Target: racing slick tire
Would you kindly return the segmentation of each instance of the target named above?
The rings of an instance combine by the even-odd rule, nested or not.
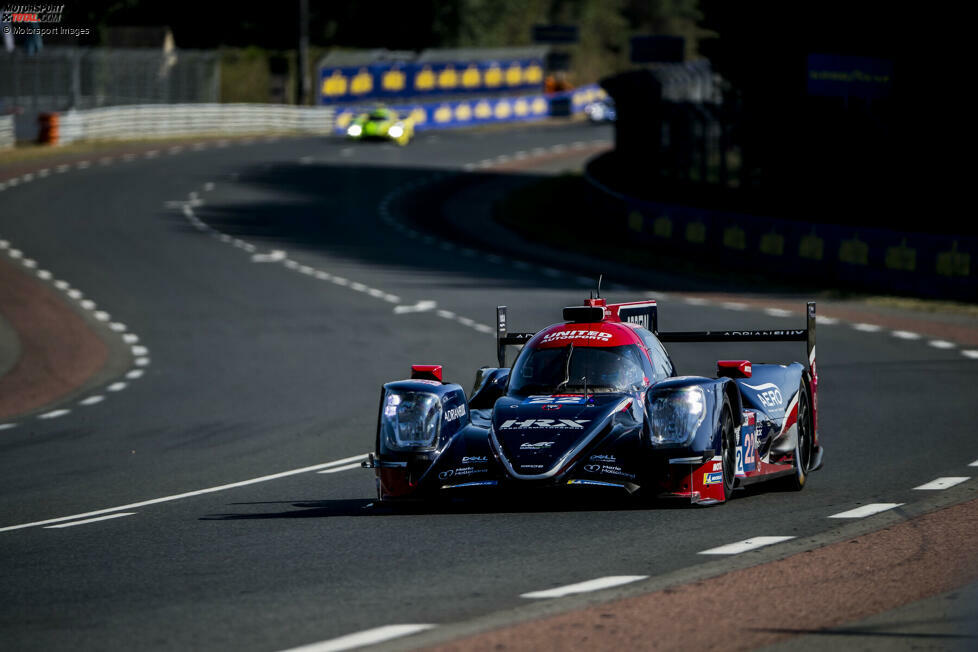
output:
[[[795,450],[793,456],[794,474],[786,480],[787,487],[791,490],[798,491],[804,489],[811,467],[814,441],[813,420],[811,409],[811,399],[807,381],[803,378],[799,386],[797,433]]]
[[[721,430],[721,455],[723,479],[724,501],[729,500],[733,492],[736,480],[736,430],[734,426],[733,412],[730,403],[729,397],[724,396],[720,420]]]

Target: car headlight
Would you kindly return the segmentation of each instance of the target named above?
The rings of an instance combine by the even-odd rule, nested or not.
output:
[[[347,130],[347,134],[354,137],[359,136],[362,132],[362,128],[359,124],[354,124],[349,126]]]
[[[425,392],[408,391],[404,392],[388,391],[385,397],[381,417],[381,434],[387,447],[394,450],[430,450],[435,447],[439,433],[442,416],[440,396]]]
[[[678,389],[664,391],[653,396],[650,401],[651,423],[651,435],[653,444],[688,444],[705,418],[706,406],[703,390],[698,387],[686,387]]]
[[[398,138],[402,136],[404,132],[403,127],[397,124],[390,127],[388,132],[390,137],[394,138]]]

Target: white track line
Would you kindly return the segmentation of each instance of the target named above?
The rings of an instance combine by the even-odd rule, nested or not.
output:
[[[907,340],[916,340],[921,338],[920,334],[914,332],[901,330],[896,330],[891,333],[896,338]]]
[[[828,518],[862,518],[886,511],[903,505],[905,503],[872,503],[850,510],[829,516]]]
[[[237,482],[147,500],[68,516],[49,519],[23,524],[0,527],[0,532],[10,531],[95,516],[167,502],[236,488],[319,470],[366,457],[365,453],[356,456],[272,474]]]
[[[104,396],[100,395],[93,395],[79,402],[79,404],[85,406],[89,406],[97,404],[104,400]]]
[[[955,348],[955,344],[951,342],[943,340],[932,340],[927,343],[932,347],[940,349],[950,349]]]
[[[856,323],[852,325],[854,329],[863,332],[878,332],[882,329],[879,325],[866,323]]]
[[[375,644],[409,635],[436,627],[431,624],[397,624],[379,627],[304,646],[289,649],[283,652],[338,652]]]
[[[645,579],[649,576],[642,575],[627,575],[625,576],[609,576],[546,590],[523,593],[520,597],[532,599],[558,598],[569,595],[595,591],[626,584]]]
[[[755,549],[789,540],[796,537],[791,536],[761,536],[713,548],[699,552],[698,554],[709,555],[729,555],[738,554]]]
[[[322,474],[328,474],[340,472],[362,467],[359,461],[354,463],[348,464],[341,466],[325,469],[321,471],[317,471],[317,473]],[[361,460],[366,458],[360,458]]]
[[[789,317],[794,314],[792,311],[778,308],[769,308],[764,310],[765,314],[775,317]]]
[[[66,409],[59,409],[38,415],[37,419],[52,419],[61,417],[70,413],[70,410]]]
[[[122,513],[116,513],[99,517],[55,525],[46,526],[45,529],[55,529],[71,527],[81,525],[107,520],[123,517],[136,514],[133,512],[124,512]]]
[[[961,350],[962,355],[971,359],[978,359],[978,350]]]
[[[978,467],[978,460],[975,461],[969,464],[969,467]]]
[[[932,481],[916,487],[913,489],[918,490],[941,490],[949,488],[967,481],[971,477],[941,477]]]

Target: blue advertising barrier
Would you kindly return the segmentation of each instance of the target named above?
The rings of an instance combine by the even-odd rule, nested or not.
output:
[[[563,93],[526,95],[517,97],[485,98],[457,101],[393,104],[389,107],[402,115],[414,119],[416,131],[435,129],[471,126],[493,123],[536,120],[549,117],[551,101],[565,101],[569,99],[574,112],[580,113],[587,103],[605,96],[604,91],[595,84]],[[344,134],[351,121],[358,115],[369,110],[371,105],[337,109],[335,121],[337,133]]]
[[[325,67],[320,69],[319,104],[355,102],[372,99],[391,101],[401,98],[474,93],[493,93],[542,89],[544,72],[542,60],[536,59],[523,60],[431,63],[394,62],[349,67]]]
[[[827,281],[835,285],[887,293],[902,292],[924,297],[978,300],[978,273],[974,265],[978,252],[978,237],[894,231],[880,228],[816,223],[712,210],[689,206],[641,200],[616,193],[588,176],[602,213],[619,218],[618,230],[631,240],[648,246],[651,253],[661,251],[672,255],[711,256],[719,260],[730,257],[730,263],[744,269],[778,276]]]

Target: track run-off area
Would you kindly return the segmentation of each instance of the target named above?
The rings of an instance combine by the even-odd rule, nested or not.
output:
[[[805,300],[818,298],[819,424],[826,462],[799,494],[759,485],[718,508],[637,504],[615,495],[569,494],[559,499],[465,503],[409,510],[376,505],[373,473],[359,467],[374,442],[379,386],[408,374],[411,363],[444,364],[446,379],[470,387],[477,367],[494,363],[494,306],[507,304],[513,330],[536,330],[560,319],[560,309],[585,299],[596,280],[573,255],[563,260],[489,223],[489,208],[507,187],[572,168],[613,143],[610,128],[572,124],[421,134],[407,147],[329,139],[266,138],[152,146],[27,168],[0,180],[0,273],[66,315],[94,334],[105,349],[99,373],[70,384],[50,356],[37,363],[67,387],[48,403],[29,395],[0,415],[0,647],[7,649],[93,649],[336,650],[376,644],[402,648],[454,644],[459,649],[565,649],[569,647],[710,647],[688,632],[718,626],[716,647],[804,644],[816,631],[912,609],[872,627],[876,644],[974,645],[975,622],[959,617],[930,622],[931,599],[975,582],[976,559],[964,534],[975,534],[978,443],[972,414],[978,401],[978,328],[973,317],[871,306],[862,302],[756,291],[744,296],[668,272],[605,277],[610,302],[656,298],[664,331],[803,326]],[[717,359],[803,360],[804,346],[675,344],[670,349],[680,373],[712,375]],[[0,304],[24,360],[33,350],[32,335]],[[868,631],[851,629],[814,641],[855,644]],[[661,620],[674,598],[690,619]],[[751,618],[736,618],[736,601],[751,605]],[[838,597],[842,578],[854,607]]]

